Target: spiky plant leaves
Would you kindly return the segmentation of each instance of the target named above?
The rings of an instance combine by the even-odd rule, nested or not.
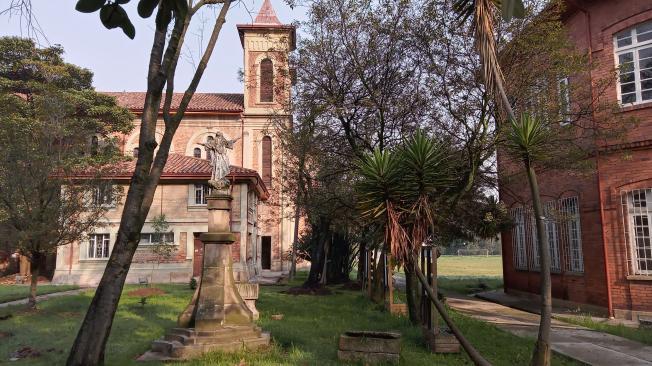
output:
[[[540,161],[546,159],[547,153],[551,139],[551,132],[547,125],[540,119],[524,112],[517,121],[511,119],[506,141],[506,146],[512,154],[520,159],[529,166],[535,161]]]

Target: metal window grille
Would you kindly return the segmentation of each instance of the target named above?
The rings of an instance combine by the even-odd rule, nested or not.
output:
[[[559,218],[561,223],[560,234],[564,250],[565,262],[565,271],[574,272],[580,273],[584,272],[582,244],[581,237],[581,230],[579,210],[578,197],[569,197],[559,200]]]
[[[88,258],[108,258],[109,254],[109,250],[110,240],[109,234],[91,234],[89,238],[88,254]]]
[[[625,240],[627,247],[628,274],[652,276],[652,241],[650,233],[650,227],[652,224],[652,188],[646,189],[640,189],[624,192],[621,197],[621,201],[623,210],[623,224]]]
[[[529,239],[528,243],[529,251],[529,268],[535,271],[540,270],[540,262],[539,245],[538,241],[535,217],[534,213],[532,209],[528,209],[527,214],[528,218],[527,223],[528,223],[527,228],[528,233],[527,238]]]
[[[512,230],[513,259],[515,268],[520,269],[528,269],[527,262],[526,246],[525,233],[525,226],[524,209],[520,206],[515,208],[511,209],[511,216],[514,223]]]
[[[551,261],[551,271],[556,272],[561,272],[560,248],[558,224],[558,217],[557,213],[558,209],[558,201],[548,201],[544,208],[546,219],[544,223],[548,239]]]

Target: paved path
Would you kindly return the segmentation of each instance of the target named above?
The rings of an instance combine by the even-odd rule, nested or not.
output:
[[[652,365],[652,347],[631,340],[558,321],[553,319],[551,335],[552,349],[559,353],[588,364],[599,366],[629,366]],[[491,323],[502,329],[519,336],[532,338],[536,338],[538,330],[539,315],[530,313],[472,297],[457,295],[447,295],[447,302],[450,307],[468,316]]]
[[[89,290],[89,288],[80,288],[82,289],[71,290],[41,295],[36,296],[37,303],[54,297],[73,295],[79,294],[85,291]],[[16,300],[4,303],[0,303],[0,308],[3,308],[16,305],[24,305],[28,303],[29,298],[23,298],[25,299]]]

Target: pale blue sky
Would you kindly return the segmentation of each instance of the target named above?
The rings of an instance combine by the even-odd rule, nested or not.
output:
[[[32,0],[35,14],[50,44],[61,44],[64,48],[66,61],[89,69],[94,72],[94,85],[98,91],[145,91],[147,64],[153,36],[154,17],[147,19],[139,18],[136,12],[137,0],[133,0],[124,6],[136,28],[136,36],[134,40],[127,38],[120,29],[107,30],[101,24],[98,13],[84,14],[74,10],[76,0]],[[212,58],[200,84],[198,90],[206,92],[242,92],[243,87],[238,78],[238,70],[242,68],[243,54],[235,24],[251,23],[262,4],[262,0],[242,0],[231,7]],[[291,10],[282,0],[271,0],[281,22],[288,23],[304,20],[306,8],[300,7]],[[185,59],[180,60],[175,83],[176,92],[183,90],[191,78],[194,70],[192,64]],[[0,35],[21,35],[20,19],[15,16],[10,18],[0,17]],[[194,54],[198,59],[199,41],[199,27],[195,27],[186,40],[185,55]],[[207,21],[203,39],[208,40],[212,27],[211,23]],[[205,13],[207,19],[213,12],[209,10]],[[193,19],[196,25],[199,19]]]

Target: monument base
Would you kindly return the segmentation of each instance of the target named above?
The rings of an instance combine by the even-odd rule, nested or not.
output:
[[[215,351],[234,352],[244,349],[253,350],[270,346],[270,334],[253,325],[239,325],[237,326],[225,326],[209,331],[199,331],[192,328],[173,328],[162,339],[152,342],[151,350],[139,357],[138,361],[163,361],[186,360],[197,357],[207,352]]]

